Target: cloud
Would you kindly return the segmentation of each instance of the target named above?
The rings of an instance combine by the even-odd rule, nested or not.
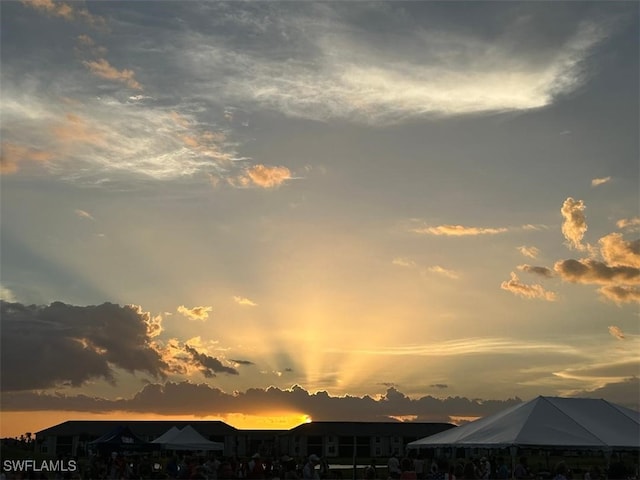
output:
[[[133,372],[144,372],[156,377],[164,377],[167,366],[152,345],[152,338],[161,331],[161,319],[150,315],[137,306],[123,306],[107,303],[101,305],[81,307],[55,302],[47,306],[26,305],[1,301],[0,305],[2,316],[1,356],[2,390],[19,390],[54,387],[64,382],[76,387],[99,377],[115,383],[114,367]]]
[[[471,227],[467,227],[460,225],[438,225],[440,226],[418,228],[412,229],[413,232],[423,234],[451,236],[467,236],[488,235],[492,235],[507,232],[508,228],[493,228]]]
[[[85,218],[90,220],[95,221],[95,218],[89,213],[85,211],[80,209],[77,209],[73,212],[75,212],[75,214],[81,218]]]
[[[303,412],[318,421],[388,421],[390,416],[415,415],[435,421],[449,421],[450,416],[485,416],[521,403],[519,398],[503,400],[484,400],[459,397],[437,398],[428,396],[412,399],[391,386],[376,399],[369,396],[333,396],[323,390],[312,394],[298,385],[285,389],[270,387],[265,389],[257,388],[227,393],[213,386],[203,383],[197,384],[185,381],[180,383],[148,384],[132,397],[111,400],[94,396],[78,395],[50,394],[42,392],[2,392],[3,411],[22,411],[45,410],[108,412],[112,411],[149,412],[161,415],[177,415],[181,414],[209,416],[237,413],[256,415],[277,412]]]
[[[628,242],[624,240],[622,235],[618,233],[612,233],[599,240],[601,254],[604,259],[609,265],[618,266],[628,266],[640,268],[640,239],[634,241]]]
[[[292,117],[329,121],[338,118],[365,124],[393,124],[412,118],[537,109],[552,104],[556,97],[573,91],[585,81],[584,61],[592,49],[607,35],[599,25],[586,21],[580,23],[568,38],[556,39],[553,47],[531,51],[526,43],[514,40],[522,18],[503,18],[502,29],[486,36],[447,24],[447,29],[417,25],[403,8],[401,13],[377,6],[361,7],[360,15],[380,24],[397,27],[392,34],[397,42],[389,42],[384,30],[380,36],[360,35],[362,26],[350,24],[348,19],[358,16],[345,7],[324,5],[292,14],[268,12],[280,19],[279,30],[286,33],[288,55],[283,58],[269,57],[261,48],[257,51],[225,48],[211,42],[208,48],[193,52],[189,57],[199,71],[229,70],[229,77],[223,87],[225,95],[235,102],[252,102]],[[259,15],[266,16],[265,12],[245,11],[241,26],[260,23],[267,29]],[[294,37],[299,45],[296,50],[291,47]]]
[[[459,276],[456,272],[452,270],[446,269],[440,266],[433,266],[426,269],[430,272],[436,273],[452,279],[457,279],[460,277]]]
[[[586,246],[582,244],[582,240],[587,229],[586,219],[584,214],[585,206],[582,200],[575,200],[570,197],[565,200],[561,209],[561,213],[564,219],[562,226],[562,232],[566,240],[569,247],[582,251],[587,250]]]
[[[14,293],[8,288],[0,284],[0,300],[11,303],[16,302],[16,298]]]
[[[255,365],[255,363],[251,361],[238,359],[229,359],[229,361],[239,365]]]
[[[249,306],[257,306],[257,304],[249,299],[244,297],[238,296],[233,296],[233,300],[240,305]]]
[[[609,326],[608,329],[609,333],[616,338],[620,340],[624,339],[625,337],[624,333],[623,332],[619,327],[615,326]]]
[[[556,294],[553,292],[545,290],[542,286],[537,284],[529,285],[522,283],[514,272],[511,272],[511,279],[508,281],[501,282],[501,288],[514,294],[529,299],[542,299],[548,301],[556,301]]]
[[[182,305],[177,308],[177,312],[181,313],[191,320],[199,320],[203,321],[207,320],[209,316],[209,312],[213,311],[211,306],[201,306],[190,308],[188,308]]]
[[[88,121],[76,114],[68,113],[62,122],[57,122],[51,129],[56,140],[61,143],[67,145],[80,143],[96,144],[100,145],[105,143],[104,135],[91,125]]]
[[[118,70],[114,67],[104,58],[98,58],[100,59],[89,61],[84,61],[82,62],[89,71],[94,75],[102,78],[119,82],[124,84],[133,89],[139,90],[143,89],[142,85],[135,79],[135,73],[131,70],[124,69],[122,70]]]
[[[539,249],[533,246],[520,246],[516,248],[518,249],[518,250],[521,254],[530,258],[536,258],[539,253]]]
[[[634,217],[626,219],[621,219],[616,222],[617,227],[621,229],[640,226],[640,217]]]
[[[448,385],[446,384],[430,384],[432,385],[428,385],[432,388],[443,389],[447,389],[448,387]]]
[[[607,183],[611,181],[611,177],[609,175],[608,177],[598,178],[596,178],[592,179],[591,184],[592,187],[594,187],[602,185]]]
[[[78,8],[78,2],[69,3],[51,0],[22,0],[22,4],[52,16],[63,18],[68,21],[72,21],[76,19],[80,19],[93,26],[100,27],[104,27],[106,23],[103,17],[90,14],[85,8]]]
[[[221,361],[204,353],[199,352],[194,348],[188,345],[185,345],[185,350],[191,357],[192,364],[196,366],[206,378],[212,378],[216,376],[216,373],[223,373],[235,375],[239,375],[238,371],[233,368],[223,365]]]
[[[17,172],[22,162],[26,161],[45,162],[50,161],[53,157],[53,153],[42,150],[6,141],[1,143],[0,162],[0,174],[11,174]]]
[[[640,268],[627,266],[610,266],[603,262],[591,259],[583,259],[581,260],[569,259],[555,262],[554,269],[561,277],[564,280],[575,283],[608,285],[627,284],[640,284]]]
[[[546,267],[538,266],[533,266],[525,264],[517,266],[519,270],[538,275],[547,278],[553,278],[554,274],[552,270]]]
[[[416,266],[416,264],[413,260],[406,258],[401,257],[397,257],[392,260],[392,264],[397,266],[409,268],[412,268]]]
[[[291,172],[288,168],[281,166],[272,167],[258,164],[246,168],[242,174],[234,178],[227,179],[231,185],[241,187],[257,186],[264,188],[274,188],[280,186],[287,180],[292,178]]]
[[[571,396],[586,398],[595,398],[599,399],[603,398],[611,402],[636,411],[640,411],[640,377],[634,376],[619,382],[611,382],[593,390],[587,390],[576,392]]]
[[[629,286],[616,285],[614,286],[606,286],[602,287],[598,290],[604,297],[617,303],[640,303],[640,288]]]

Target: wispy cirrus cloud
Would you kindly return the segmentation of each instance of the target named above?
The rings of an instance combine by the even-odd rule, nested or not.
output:
[[[95,218],[88,212],[84,210],[80,209],[75,209],[74,212],[78,217],[83,218],[90,220],[95,221]]]
[[[191,308],[188,308],[182,305],[177,308],[178,312],[184,315],[188,318],[192,320],[199,320],[204,321],[209,318],[209,314],[212,310],[212,306],[199,306]]]
[[[530,285],[521,282],[515,272],[511,272],[511,276],[510,280],[501,283],[501,289],[508,291],[518,296],[529,299],[540,299],[548,301],[555,301],[557,297],[555,292],[545,290],[541,285],[537,284]]]
[[[472,227],[460,225],[440,225],[436,226],[426,226],[412,229],[411,231],[415,233],[442,236],[468,236],[493,235],[503,233],[509,230],[506,228],[502,228]]]
[[[619,327],[613,325],[608,327],[608,330],[611,335],[620,340],[624,340],[625,336],[623,332]]]
[[[18,144],[7,141],[1,143],[0,162],[0,174],[10,174],[15,173],[19,170],[24,161],[42,162],[48,162],[54,158],[54,153],[37,148]]]
[[[100,27],[104,27],[106,23],[105,19],[99,16],[90,14],[84,5],[84,2],[66,2],[50,0],[21,0],[22,4],[49,15],[62,18],[68,21],[72,21],[78,19],[83,21],[93,26]]]
[[[427,268],[427,271],[434,273],[453,279],[457,279],[459,278],[459,274],[453,270],[447,269],[441,266],[437,265],[436,266],[432,266]]]
[[[397,257],[392,260],[392,264],[398,266],[407,268],[411,268],[416,267],[416,262],[411,259],[403,257]]]
[[[539,253],[539,249],[533,246],[521,246],[517,247],[518,251],[523,255],[530,258],[535,258],[537,257]]]
[[[233,299],[237,304],[245,306],[257,306],[257,303],[256,303],[249,299],[245,297],[239,296],[233,296]]]
[[[143,88],[141,84],[135,79],[135,71],[127,69],[119,70],[111,65],[108,60],[102,58],[96,59],[98,60],[83,61],[83,65],[94,75],[101,78],[122,83],[135,90],[142,90]]]
[[[592,187],[596,187],[610,182],[612,178],[609,176],[605,177],[597,178],[592,179],[591,184]]]

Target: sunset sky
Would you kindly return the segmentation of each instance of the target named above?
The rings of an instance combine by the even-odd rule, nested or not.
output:
[[[119,1],[59,2],[39,0],[2,2],[1,11],[1,436],[13,436],[79,418],[216,418],[239,427],[287,428],[308,420],[454,420],[485,415],[538,395],[593,396],[640,410],[639,3],[635,2],[286,2]]]

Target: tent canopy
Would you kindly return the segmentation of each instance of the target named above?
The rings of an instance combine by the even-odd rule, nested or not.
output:
[[[207,439],[194,429],[191,425],[188,425],[181,430],[174,426],[151,443],[158,445],[167,450],[204,450],[208,451],[215,450],[224,450],[224,444],[220,442],[214,442]]]
[[[94,447],[101,447],[133,449],[140,448],[147,445],[148,443],[141,439],[130,430],[129,427],[120,425],[98,438],[88,443],[88,445]]]
[[[640,413],[600,399],[545,397],[540,396],[530,401],[517,405],[498,413],[440,433],[409,443],[407,448],[423,448],[449,446],[501,448],[515,446],[624,449],[640,447]]]

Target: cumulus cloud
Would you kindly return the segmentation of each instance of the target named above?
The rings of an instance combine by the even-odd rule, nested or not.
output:
[[[633,217],[631,218],[627,218],[618,220],[616,223],[617,227],[621,229],[636,227],[640,227],[640,217]]]
[[[562,226],[562,232],[566,240],[568,247],[583,251],[588,248],[581,243],[587,228],[586,218],[584,214],[585,206],[583,200],[575,200],[570,197],[565,200],[561,209],[561,213],[564,219]]]
[[[235,375],[238,375],[238,371],[231,367],[223,365],[221,361],[204,353],[200,352],[190,345],[185,345],[185,351],[190,355],[192,364],[195,365],[206,378],[211,378],[216,376],[216,373],[223,373]]]
[[[609,265],[618,266],[628,266],[640,268],[640,239],[631,242],[625,241],[622,235],[618,233],[612,233],[599,239],[600,251],[603,258]]]
[[[233,299],[237,304],[245,306],[257,306],[257,303],[256,303],[249,299],[244,297],[238,296],[233,296]]]
[[[607,183],[611,181],[611,177],[609,175],[608,177],[596,178],[592,179],[591,184],[592,187],[594,187],[602,185]]]
[[[526,264],[518,265],[517,269],[525,272],[535,274],[547,278],[551,278],[555,275],[552,270],[546,267],[540,266],[533,266]]]
[[[537,257],[539,253],[539,249],[533,246],[521,246],[517,247],[518,251],[523,255],[530,258],[535,258]]]
[[[114,67],[105,58],[100,58],[96,60],[86,61],[82,62],[89,71],[94,75],[98,77],[122,83],[135,90],[142,90],[143,88],[141,84],[136,80],[134,71],[126,69],[119,70]]]
[[[439,226],[416,228],[411,230],[416,233],[444,236],[469,236],[488,235],[492,235],[507,232],[508,228],[494,228],[474,227],[470,227],[459,225],[439,225]]]
[[[388,421],[390,417],[414,415],[434,421],[448,422],[451,416],[486,416],[522,402],[519,398],[503,400],[484,400],[459,397],[449,397],[442,399],[428,396],[412,399],[393,387],[388,388],[386,392],[375,399],[369,396],[334,396],[324,391],[311,393],[296,384],[288,389],[273,388],[256,388],[228,393],[205,383],[197,384],[185,381],[180,383],[148,384],[132,397],[113,400],[82,395],[49,394],[41,392],[2,392],[3,411],[55,410],[105,412],[114,411],[149,412],[161,415],[220,415],[239,413],[258,415],[278,411],[303,412],[318,421]]]
[[[586,398],[603,398],[611,402],[636,411],[640,411],[640,395],[637,394],[640,392],[640,379],[637,375],[618,382],[610,382],[600,387],[593,390],[587,390],[576,392],[571,396]]]
[[[618,285],[608,286],[601,287],[598,291],[607,299],[619,304],[624,303],[640,303],[640,288],[638,287]]]
[[[102,378],[115,383],[114,367],[133,372],[143,372],[156,377],[164,377],[167,365],[152,345],[152,340],[162,329],[160,318],[152,316],[137,306],[123,306],[107,303],[101,305],[81,307],[55,302],[47,306],[25,305],[0,301],[2,318],[1,355],[2,390],[19,390],[54,387],[64,382],[77,387],[91,380]]]
[[[208,320],[209,314],[212,310],[212,306],[199,306],[191,308],[188,308],[181,304],[177,309],[178,312],[184,315],[188,318],[192,320],[199,320],[203,321]]]
[[[246,168],[243,173],[235,177],[228,178],[228,181],[232,186],[245,187],[255,186],[263,188],[274,188],[279,186],[289,179],[293,178],[291,172],[288,168],[281,166],[268,166],[257,164]]]
[[[608,327],[608,330],[611,335],[620,340],[624,339],[626,337],[625,336],[623,332],[619,327],[613,325]]]
[[[555,262],[554,269],[561,277],[564,280],[575,283],[607,285],[628,284],[636,284],[640,283],[640,268],[628,266],[610,266],[603,262],[591,259],[583,259],[579,260],[571,259]]]
[[[541,285],[537,284],[530,285],[522,283],[514,272],[511,272],[511,279],[501,283],[501,288],[514,294],[529,299],[540,299],[548,301],[556,301],[556,295],[554,292],[545,290]]]

